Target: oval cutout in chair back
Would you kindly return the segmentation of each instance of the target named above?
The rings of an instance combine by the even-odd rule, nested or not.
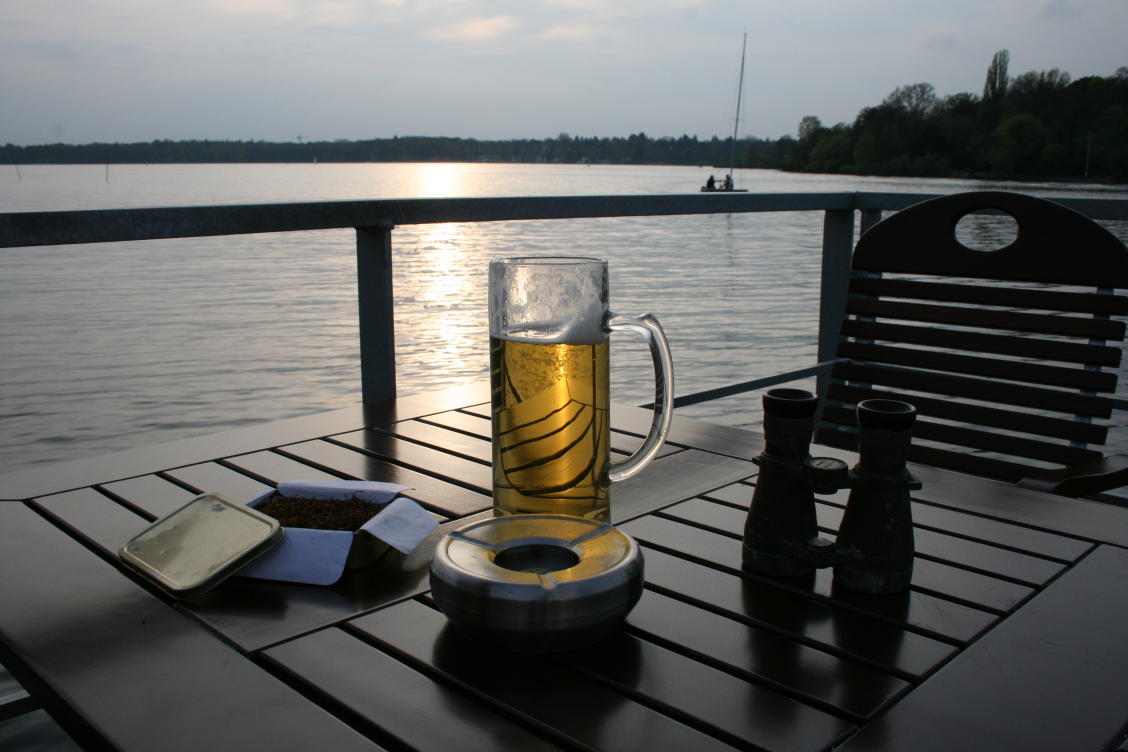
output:
[[[1009,214],[977,214],[969,212],[957,221],[954,229],[956,241],[969,250],[983,252],[992,252],[1002,250],[1012,245],[1018,239],[1019,227],[1017,220]]]

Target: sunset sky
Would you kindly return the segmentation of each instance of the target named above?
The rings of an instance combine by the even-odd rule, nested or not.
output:
[[[1010,75],[1059,67],[1075,79],[1089,75],[1109,76],[1128,63],[1128,0],[563,0],[4,0],[0,5],[0,143],[30,144],[202,139],[322,140],[424,135],[493,139],[553,137],[564,131],[573,135],[727,136],[732,132],[743,31],[749,34],[740,135],[773,138],[794,133],[802,116],[815,114],[825,125],[852,121],[861,108],[876,104],[900,85],[928,81],[940,96],[981,90],[994,51],[1010,50]]]

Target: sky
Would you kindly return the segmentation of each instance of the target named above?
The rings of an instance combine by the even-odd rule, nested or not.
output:
[[[743,34],[747,45],[739,135],[774,139],[795,132],[802,117],[813,114],[826,125],[852,121],[862,108],[878,104],[899,85],[930,82],[940,97],[963,92],[980,93],[994,52],[1009,50],[1011,75],[1058,68],[1076,79],[1088,75],[1110,76],[1128,61],[1128,0],[0,0],[0,144],[130,142],[160,139],[349,140],[410,135],[496,139],[626,135],[724,137],[733,133]]]

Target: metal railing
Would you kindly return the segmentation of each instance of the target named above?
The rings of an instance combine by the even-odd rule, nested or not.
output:
[[[493,198],[410,199],[78,211],[0,213],[0,248],[60,245],[350,228],[356,229],[362,395],[365,403],[395,398],[396,390],[392,284],[392,234],[397,225],[461,222],[480,222],[770,212],[823,212],[823,230],[818,355],[820,364],[830,361],[844,306],[856,225],[863,232],[879,220],[884,210],[898,210],[932,196],[928,194],[831,192],[827,193],[715,194]],[[1128,199],[1054,199],[1095,219],[1128,221]],[[767,386],[818,371],[819,365],[794,372],[680,397],[677,404],[690,404]]]

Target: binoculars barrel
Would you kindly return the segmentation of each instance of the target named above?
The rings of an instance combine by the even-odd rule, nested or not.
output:
[[[744,531],[743,544],[743,568],[748,571],[781,576],[801,575],[819,567],[833,566],[836,584],[864,593],[891,593],[905,590],[911,582],[914,548],[909,491],[921,486],[908,472],[906,462],[916,410],[911,404],[893,400],[866,400],[857,405],[858,437],[861,460],[851,469],[837,459],[811,457],[809,451],[818,399],[808,391],[793,389],[774,389],[763,396],[765,448],[755,460],[760,470]],[[842,487],[851,490],[836,542],[832,543],[818,536],[814,493],[831,493]]]

